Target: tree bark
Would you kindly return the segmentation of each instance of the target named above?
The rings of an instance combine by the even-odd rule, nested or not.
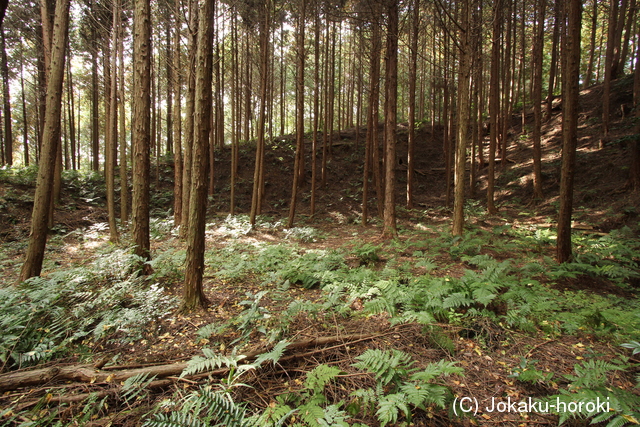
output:
[[[119,242],[119,235],[116,222],[115,191],[115,176],[116,156],[118,144],[118,131],[117,80],[117,55],[119,39],[118,34],[120,30],[120,1],[116,0],[113,5],[112,45],[111,52],[112,50],[110,73],[109,79],[111,80],[109,97],[108,128],[106,134],[107,138],[106,157],[106,193],[108,216],[110,238],[110,242],[115,243]]]
[[[260,214],[263,201],[264,187],[264,172],[265,128],[267,96],[269,60],[269,37],[271,22],[271,2],[267,1],[264,5],[259,25],[260,29],[260,51],[261,55],[260,62],[261,69],[260,90],[259,113],[257,127],[256,157],[255,162],[252,202],[250,214],[250,222],[253,227],[256,221],[256,217]]]
[[[560,16],[562,8],[562,0],[554,0],[554,24],[552,40],[552,45],[551,58],[549,72],[548,94],[546,104],[546,121],[550,120],[552,112],[552,106],[556,81],[556,74],[558,58],[558,49],[560,29]]]
[[[173,79],[172,86],[175,96],[175,103],[173,123],[174,163],[174,226],[179,226],[182,224],[183,170],[184,163],[182,145],[182,110],[181,105],[182,83],[181,56],[180,42],[181,40],[181,21],[179,12],[181,4],[181,0],[176,0],[174,8],[174,19],[175,23],[174,28],[173,53]]]
[[[397,235],[396,220],[395,197],[396,140],[397,102],[398,42],[399,12],[398,0],[389,0],[387,12],[388,18],[386,48],[385,93],[385,192],[383,237],[392,237]]]
[[[20,281],[24,281],[32,277],[40,275],[46,244],[48,229],[48,214],[52,199],[55,164],[60,143],[60,130],[62,89],[68,32],[69,12],[69,0],[58,0],[56,4],[54,30],[52,36],[50,65],[47,82],[47,96],[45,122],[42,139],[42,146],[36,188],[29,241],[26,257],[20,275]]]
[[[563,83],[564,87],[562,135],[563,140],[561,178],[560,187],[560,204],[558,222],[557,251],[557,262],[562,263],[572,259],[571,235],[571,222],[573,198],[573,189],[577,140],[579,89],[580,67],[580,42],[582,5],[580,0],[570,0],[568,4],[568,23],[566,31],[566,53],[563,57]]]
[[[416,89],[417,71],[418,43],[420,24],[420,0],[414,0],[411,31],[409,73],[409,82],[408,95],[409,99],[408,106],[408,122],[409,132],[408,136],[407,169],[406,205],[407,209],[413,209],[414,205],[413,195],[414,191],[415,159],[416,131]]]
[[[595,51],[596,41],[598,22],[598,0],[592,0],[592,18],[591,22],[589,59],[588,62],[586,75],[584,83],[584,88],[590,87],[592,79],[593,74]]]
[[[129,202],[128,200],[129,194],[127,170],[127,142],[125,124],[125,90],[124,57],[124,47],[122,42],[118,47],[119,65],[119,108],[120,144],[120,215],[121,225],[129,221]],[[121,28],[121,40],[124,34],[124,29]]]
[[[460,58],[458,81],[457,126],[454,177],[454,206],[452,235],[461,236],[464,230],[464,191],[466,182],[465,177],[466,153],[470,118],[471,70],[472,54],[469,35],[470,31],[470,0],[465,0],[461,5],[460,34],[459,38]]]
[[[148,0],[134,0],[134,27],[133,31],[134,53],[133,76],[135,91],[133,103],[133,142],[133,187],[132,210],[132,233],[134,242],[136,246],[133,252],[145,261],[150,259],[149,218],[150,176],[150,157],[151,125],[150,120],[151,98],[151,26],[150,5]],[[143,275],[150,272],[149,265],[145,263],[142,267]]]
[[[542,153],[541,146],[542,108],[542,90],[543,56],[544,30],[546,0],[537,0],[537,23],[533,54],[532,99],[534,114],[533,141],[533,201],[536,202],[543,199],[541,164]]]
[[[493,34],[491,54],[489,101],[490,129],[490,142],[488,159],[487,211],[491,214],[498,213],[494,203],[495,181],[495,154],[497,143],[499,104],[499,95],[500,91],[499,84],[500,56],[500,29],[502,17],[502,0],[494,0]]]
[[[611,90],[611,82],[613,78],[613,69],[615,50],[615,40],[618,12],[618,4],[619,0],[611,0],[610,14],[608,24],[607,41],[605,61],[605,74],[603,86],[602,123],[602,132],[605,137],[609,134],[610,111],[610,106],[611,102],[610,98]]]
[[[187,69],[186,119],[184,127],[184,141],[182,197],[182,208],[180,234],[180,238],[186,238],[188,226],[190,202],[193,138],[194,133],[193,129],[195,81],[195,76],[196,40],[198,28],[197,9],[196,11],[195,0],[190,0],[189,5],[189,24],[188,57],[189,65]]]
[[[196,73],[194,123],[194,141],[192,165],[192,188],[190,192],[190,199],[185,276],[182,311],[190,311],[208,306],[208,301],[202,288],[204,265],[206,213],[208,185],[209,160],[212,102],[213,22],[213,10],[214,0],[198,0],[199,18],[196,63]]]
[[[297,38],[297,64],[296,87],[296,148],[294,165],[292,191],[288,221],[288,228],[293,227],[296,208],[297,198],[302,171],[301,167],[304,155],[304,96],[305,54],[305,30],[306,0],[301,0],[298,19]]]
[[[9,83],[9,69],[7,59],[5,34],[4,27],[0,26],[1,59],[2,64],[1,64],[3,87],[4,115],[4,141],[5,145],[4,154],[4,163],[9,166],[13,165],[13,136],[12,127],[11,108]]]

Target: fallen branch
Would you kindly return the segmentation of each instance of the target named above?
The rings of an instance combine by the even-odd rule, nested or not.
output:
[[[97,369],[92,365],[78,365],[58,367],[54,366],[47,368],[25,371],[12,372],[0,375],[0,393],[25,387],[40,386],[55,381],[63,381],[77,383],[113,383],[118,384],[133,376],[144,374],[161,379],[173,376],[179,376],[187,366],[186,361],[172,364],[151,366],[140,368],[111,371]],[[380,334],[353,334],[341,336],[322,337],[302,340],[290,343],[287,347],[288,352],[297,350],[329,345],[336,343],[342,343],[346,345],[350,342],[356,342],[376,338]],[[245,361],[252,361],[266,351],[260,350],[245,353]],[[304,357],[294,354],[286,357],[291,358]],[[227,369],[222,369],[220,373],[224,373]]]

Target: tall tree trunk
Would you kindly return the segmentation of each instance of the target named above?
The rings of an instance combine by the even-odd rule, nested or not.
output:
[[[628,15],[626,19],[625,26],[625,32],[624,39],[622,42],[622,46],[619,60],[617,62],[617,66],[614,75],[619,75],[623,73],[629,51],[630,43],[630,39],[634,23],[635,23],[637,10],[636,5],[636,0],[630,0],[629,10]]]
[[[132,219],[132,234],[135,245],[134,251],[143,261],[151,258],[150,250],[149,227],[150,170],[151,128],[150,118],[151,106],[151,24],[150,5],[148,0],[134,0],[133,33],[134,50],[133,79],[135,90],[135,94],[133,102],[133,131],[132,152],[133,178]],[[143,275],[150,272],[149,265],[145,263],[143,267]]]
[[[77,146],[76,134],[75,103],[73,93],[73,82],[72,75],[70,71],[70,67],[68,65],[67,70],[67,93],[68,115],[71,156],[71,166],[73,170],[79,169],[79,165],[76,160],[76,144]]]
[[[13,165],[13,138],[11,112],[11,108],[9,84],[9,71],[7,59],[5,34],[4,27],[0,26],[1,60],[1,65],[3,85],[4,115],[4,141],[5,145],[4,154],[4,163],[10,166]]]
[[[548,93],[546,103],[546,121],[550,120],[552,112],[552,106],[556,81],[556,74],[558,58],[558,49],[560,29],[560,16],[562,8],[562,0],[554,0],[554,25],[553,32],[551,57],[549,73]]]
[[[384,221],[383,235],[389,237],[397,235],[396,220],[395,197],[396,139],[397,105],[398,40],[399,14],[398,0],[389,0],[387,11],[388,18],[386,48],[385,87],[385,188]]]
[[[304,96],[305,52],[305,31],[306,0],[301,0],[297,29],[297,64],[296,87],[296,148],[293,175],[292,194],[291,198],[288,222],[288,228],[293,227],[300,179],[302,174],[301,167],[304,155]]]
[[[184,131],[185,136],[184,141],[182,199],[182,215],[180,231],[180,237],[185,238],[188,230],[188,226],[190,203],[192,157],[193,141],[193,129],[195,82],[195,77],[194,73],[195,67],[196,49],[198,25],[197,12],[195,0],[190,0],[189,7],[189,24],[188,57],[189,65],[186,71],[187,75],[186,116]]]
[[[312,174],[311,181],[311,189],[310,212],[311,218],[315,215],[317,175],[317,158],[318,135],[320,110],[319,112],[321,94],[320,89],[320,12],[317,6],[314,21],[314,85],[313,108],[313,135],[311,151],[311,170]]]
[[[500,38],[502,14],[502,0],[494,0],[493,21],[493,29],[492,42],[489,99],[490,131],[490,144],[489,148],[487,198],[487,211],[491,214],[498,213],[494,203],[495,181],[495,154],[497,143],[499,104],[499,96],[500,44]]]
[[[584,82],[584,88],[590,87],[592,83],[591,84],[593,73],[595,52],[597,31],[598,25],[598,0],[592,0],[592,15],[590,37],[590,42],[589,57],[586,76]]]
[[[637,137],[632,143],[630,148],[631,152],[629,170],[629,185],[634,192],[638,192],[640,189],[640,141]],[[634,130],[636,134],[640,133],[640,43],[636,43],[636,54],[634,72],[633,100],[634,112],[636,119]],[[636,26],[636,38],[640,39],[640,26]]]
[[[612,80],[617,79],[620,69],[619,63],[621,58],[623,29],[625,25],[625,17],[629,1],[630,0],[622,0],[616,19],[616,23],[614,37],[612,41],[613,43],[613,56],[611,64],[611,76]]]
[[[127,170],[127,143],[125,123],[125,90],[124,57],[124,48],[123,43],[119,43],[118,49],[119,63],[119,103],[118,101],[119,109],[120,143],[120,174],[120,216],[121,224],[128,222],[129,216],[129,192]],[[120,38],[123,38],[125,29],[121,28]]]
[[[611,90],[611,82],[614,77],[613,74],[613,68],[615,52],[615,43],[618,12],[618,6],[619,0],[611,0],[610,14],[608,24],[607,41],[605,63],[605,72],[603,94],[602,121],[602,131],[605,137],[609,134],[610,113],[610,106],[611,102],[610,98]]]
[[[181,23],[180,14],[181,0],[175,0],[174,10],[174,19],[175,23],[174,28],[173,53],[173,79],[172,86],[175,96],[175,103],[173,123],[174,163],[174,225],[179,226],[182,224],[183,170],[182,129],[181,105],[182,83],[181,56],[180,42],[181,40]]]
[[[48,229],[48,214],[51,203],[55,165],[60,139],[60,128],[63,78],[68,32],[69,8],[69,0],[58,0],[55,9],[55,22],[51,45],[52,51],[47,82],[47,97],[45,122],[36,188],[29,241],[25,260],[20,273],[20,281],[24,281],[32,277],[40,275],[46,244]]]
[[[454,178],[454,206],[452,235],[457,236],[462,236],[464,228],[464,201],[466,154],[470,115],[470,97],[471,75],[472,53],[470,41],[470,0],[465,0],[461,5],[460,34],[459,38],[460,60],[458,79],[457,126]]]
[[[174,137],[173,126],[173,84],[174,80],[173,73],[173,56],[172,43],[170,24],[169,18],[166,22],[165,35],[165,52],[166,56],[165,60],[166,84],[166,141],[165,152],[168,154],[173,152],[174,148],[173,137]]]
[[[231,160],[230,183],[230,214],[235,216],[236,210],[236,192],[238,164],[238,152],[239,128],[238,124],[240,120],[239,114],[240,110],[239,93],[239,77],[237,23],[235,10],[231,10],[231,48],[231,97]]]
[[[372,172],[376,186],[376,196],[378,200],[378,215],[382,214],[380,202],[382,198],[379,176],[378,141],[378,115],[379,93],[380,58],[381,44],[381,38],[379,24],[376,17],[374,16],[371,40],[370,63],[370,75],[367,128],[365,154],[364,174],[363,185],[363,204],[362,223],[366,226],[368,219],[369,176]]]
[[[580,46],[582,5],[580,0],[568,0],[568,23],[566,30],[566,53],[563,57],[563,87],[564,85],[562,134],[563,140],[561,177],[560,188],[560,203],[558,223],[557,250],[557,262],[562,263],[568,261],[572,258],[571,236],[571,222],[573,198],[573,189],[577,140],[579,89],[580,67]]]
[[[536,34],[534,43],[533,62],[533,71],[532,84],[533,88],[532,99],[534,114],[533,141],[533,199],[535,203],[543,198],[541,165],[541,159],[542,155],[541,144],[542,110],[542,90],[543,56],[544,30],[546,0],[537,0],[537,7],[536,12],[537,16],[536,23]]]
[[[213,22],[213,10],[214,0],[199,0],[199,26],[197,46],[195,99],[194,136],[193,158],[192,163],[192,189],[190,193],[189,226],[187,240],[187,249],[185,273],[185,279],[182,309],[188,311],[205,307],[208,303],[202,287],[204,266],[206,211],[207,201],[210,141],[212,100]]]
[[[21,92],[23,127],[23,143],[24,165],[28,167],[30,163],[29,152],[29,144],[28,129],[29,129],[27,112],[26,107],[26,99],[24,79],[24,67],[23,42],[21,38],[20,43],[20,74]],[[71,81],[69,81],[69,88],[71,85]]]
[[[260,89],[259,112],[257,127],[256,158],[255,163],[252,202],[250,214],[250,222],[253,227],[255,224],[256,216],[260,214],[263,201],[264,179],[265,124],[266,112],[269,60],[269,43],[271,2],[267,1],[264,5],[259,26],[260,30],[260,62],[261,70]]]
[[[416,124],[416,89],[417,71],[418,43],[420,24],[420,0],[414,0],[413,5],[413,11],[411,31],[409,73],[409,84],[408,123],[409,127],[407,157],[407,174],[406,205],[407,209],[413,209],[414,203],[413,197],[414,189],[415,161],[415,152],[416,134],[415,130]]]
[[[118,78],[117,61],[117,55],[119,39],[118,34],[120,30],[120,1],[116,0],[113,5],[112,45],[111,52],[112,52],[110,70],[109,105],[106,150],[106,193],[110,238],[110,242],[115,243],[119,241],[119,235],[116,222],[115,191],[115,178],[116,156],[118,144],[118,129],[117,82]]]
[[[97,48],[94,43],[92,43],[91,52],[91,84],[92,88],[91,97],[91,130],[92,164],[92,170],[96,172],[100,170],[100,162],[99,157],[100,153],[99,140],[99,112],[98,99],[99,95],[98,86],[98,69]]]

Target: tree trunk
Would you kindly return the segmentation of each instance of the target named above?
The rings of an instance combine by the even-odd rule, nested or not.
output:
[[[238,124],[240,120],[239,113],[240,109],[239,94],[239,78],[237,22],[235,10],[232,10],[231,25],[231,69],[231,93],[230,97],[231,101],[231,160],[230,183],[230,214],[235,216],[236,206],[236,185],[238,166],[238,152],[239,128]]]
[[[615,40],[618,12],[618,0],[612,0],[611,3],[609,20],[608,24],[607,41],[605,63],[604,67],[605,71],[602,106],[602,131],[605,137],[609,134],[610,111],[610,106],[611,102],[610,98],[611,90],[611,82],[613,78],[613,69],[615,50]]]
[[[562,8],[562,0],[554,0],[554,23],[552,45],[551,59],[549,73],[549,79],[547,100],[546,107],[546,121],[550,120],[552,112],[552,105],[556,80],[555,81],[557,67],[558,45],[560,30],[560,15]]]
[[[534,202],[541,201],[543,197],[541,165],[541,155],[542,157],[541,144],[542,110],[542,90],[543,56],[544,30],[546,0],[537,0],[537,21],[536,34],[534,43],[532,84],[533,88],[532,99],[534,114],[533,141],[533,198]]]
[[[100,168],[99,154],[100,150],[99,145],[99,112],[98,99],[99,95],[98,86],[98,69],[97,48],[94,44],[91,48],[91,85],[92,89],[91,96],[91,130],[92,164],[92,170],[97,172]]]
[[[304,96],[305,52],[305,31],[306,0],[301,0],[298,19],[297,38],[297,64],[296,87],[296,148],[294,165],[292,191],[288,222],[288,228],[293,228],[299,185],[302,173],[301,167],[304,155]]]
[[[488,169],[487,200],[487,211],[491,214],[498,213],[494,203],[495,171],[495,154],[497,143],[499,104],[499,99],[500,45],[500,29],[502,18],[502,0],[494,0],[493,36],[491,54],[490,86],[489,97],[490,133],[490,139]]]
[[[380,182],[376,175],[379,173],[378,156],[377,157],[378,143],[378,119],[379,85],[380,61],[381,40],[379,28],[379,24],[376,17],[374,16],[371,40],[370,63],[370,77],[366,142],[363,187],[363,205],[362,222],[365,226],[368,221],[369,175],[373,172],[374,178],[376,185]],[[381,190],[378,185],[376,188],[376,195],[378,200],[382,200]],[[381,215],[382,211],[380,208],[377,215]]]
[[[26,107],[26,100],[24,78],[24,67],[23,42],[21,38],[20,43],[20,72],[21,94],[23,122],[23,143],[24,165],[29,167],[30,161],[29,154],[28,119]],[[71,87],[71,81],[70,79],[68,87]],[[70,112],[73,113],[73,108]]]
[[[184,149],[183,160],[182,207],[180,237],[185,238],[188,230],[188,226],[190,203],[192,156],[194,130],[193,116],[194,118],[195,69],[196,47],[196,40],[198,28],[197,9],[196,10],[195,0],[190,0],[189,5],[189,24],[188,57],[189,65],[187,69],[186,119],[184,129]]]
[[[124,48],[123,43],[119,43],[118,50],[119,61],[120,65],[119,70],[119,86],[120,90],[119,95],[119,115],[120,137],[120,216],[121,224],[128,222],[129,216],[128,200],[129,194],[127,170],[127,143],[125,123],[125,91],[124,58]],[[124,29],[121,27],[121,40],[124,35]]]
[[[407,163],[406,209],[413,209],[414,205],[413,197],[414,189],[415,162],[414,160],[415,152],[416,134],[415,130],[416,126],[416,90],[417,68],[418,46],[418,41],[420,25],[420,17],[419,13],[420,7],[420,0],[414,0],[413,5],[413,10],[410,47],[409,77],[409,82],[408,95],[409,99],[408,106],[408,125],[409,129],[408,140]]]
[[[5,35],[4,27],[0,26],[1,59],[2,64],[1,65],[3,85],[4,115],[4,141],[5,145],[4,154],[4,163],[9,166],[13,165],[13,138],[11,112],[10,94],[9,85],[9,71],[7,59]]]
[[[619,75],[624,73],[624,66],[625,66],[629,50],[631,33],[632,31],[632,25],[634,25],[637,10],[636,7],[636,0],[630,0],[629,13],[626,19],[625,26],[625,34],[622,46],[620,55],[614,75]]]
[[[587,71],[584,83],[584,88],[590,87],[592,83],[591,84],[593,73],[595,52],[596,42],[596,38],[598,25],[598,0],[592,0],[592,20],[591,22],[589,59],[587,67]]]
[[[54,30],[52,36],[52,51],[47,82],[47,95],[45,122],[42,138],[42,147],[34,201],[31,228],[26,256],[20,275],[20,281],[24,281],[32,277],[40,275],[46,244],[48,229],[48,214],[51,203],[53,186],[55,165],[60,139],[60,127],[63,77],[68,33],[69,7],[69,0],[58,0],[56,5]]]
[[[387,12],[388,18],[386,48],[385,91],[385,192],[383,236],[392,237],[397,235],[396,220],[395,197],[396,140],[397,104],[398,39],[399,15],[398,0],[389,0]]]
[[[187,249],[185,273],[185,279],[182,310],[187,311],[206,307],[208,302],[202,288],[204,265],[206,215],[208,184],[210,139],[212,106],[213,18],[214,0],[199,0],[199,26],[197,45],[194,123],[194,141],[192,165],[192,189],[190,193],[189,226],[187,240]]]
[[[320,13],[319,8],[316,8],[314,27],[314,88],[313,111],[313,137],[311,151],[311,189],[310,212],[311,217],[315,216],[317,173],[317,153],[320,106],[320,55]]]
[[[180,226],[182,223],[183,169],[182,130],[181,104],[182,84],[181,55],[180,43],[181,39],[181,23],[179,10],[181,5],[181,0],[176,0],[174,16],[175,23],[174,28],[173,53],[173,77],[172,86],[175,96],[175,103],[173,123],[174,163],[174,226]]]
[[[572,256],[571,239],[571,222],[573,198],[573,188],[577,140],[579,89],[580,67],[580,44],[582,5],[580,0],[569,0],[568,5],[568,24],[566,30],[566,53],[563,57],[563,83],[564,87],[562,135],[563,140],[561,178],[560,187],[560,203],[558,223],[557,250],[557,261],[561,263],[571,260]]]
[[[150,142],[151,81],[151,24],[150,5],[148,0],[134,0],[133,34],[134,50],[133,79],[135,90],[135,94],[133,102],[133,139],[132,143],[133,147],[132,159],[133,169],[132,228],[132,234],[135,245],[135,254],[145,261],[150,259],[149,220],[150,174]],[[143,264],[143,274],[149,273],[150,269],[148,264]]]
[[[470,42],[470,21],[469,17],[470,11],[470,0],[465,0],[461,5],[460,34],[459,38],[460,58],[458,81],[457,126],[454,178],[454,207],[452,235],[462,236],[464,228],[464,201],[466,154],[470,115],[470,97],[472,52]]]
[[[260,214],[263,201],[264,179],[265,124],[267,95],[269,60],[269,42],[271,2],[267,1],[264,6],[262,11],[263,15],[260,20],[260,52],[261,56],[260,61],[261,70],[260,89],[259,112],[257,127],[256,158],[255,163],[252,202],[250,214],[250,222],[253,227],[255,224],[256,216]]]
[[[116,0],[113,5],[112,46],[112,51],[110,71],[110,84],[108,122],[108,128],[106,134],[107,138],[106,161],[106,193],[110,238],[110,242],[115,243],[119,241],[119,236],[116,221],[115,192],[115,178],[116,156],[118,144],[118,132],[117,79],[117,55],[119,39],[118,34],[120,30],[120,1]]]

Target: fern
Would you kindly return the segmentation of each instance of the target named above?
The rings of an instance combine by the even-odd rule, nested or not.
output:
[[[580,364],[576,364],[574,367],[575,374],[565,375],[565,378],[572,382],[571,388],[592,388],[603,387],[607,381],[607,373],[615,370],[619,371],[624,370],[624,367],[608,362],[601,360],[595,360],[591,359]]]
[[[149,373],[142,373],[133,376],[125,380],[122,389],[122,397],[128,402],[132,401],[143,395],[143,391],[148,387],[151,382],[155,380],[156,376],[149,377]]]
[[[411,416],[411,411],[408,405],[407,396],[403,393],[396,393],[392,394],[386,395],[380,399],[378,406],[380,407],[376,413],[378,419],[381,423],[382,427],[390,423],[394,424],[398,421],[398,417],[400,410],[409,420]]]
[[[286,421],[299,410],[297,409],[292,409],[289,405],[285,404],[277,404],[275,402],[268,406],[258,419],[256,424],[260,426],[269,427],[279,427],[283,426]]]
[[[226,427],[249,427],[246,417],[244,408],[236,404],[223,393],[216,393],[206,387],[200,390],[200,395],[194,406],[197,408],[204,408],[206,412],[204,419],[214,421],[218,425]]]
[[[352,365],[357,368],[368,371],[373,373],[378,383],[384,386],[392,382],[397,382],[399,379],[407,374],[413,362],[408,354],[394,349],[387,351],[376,349],[368,349],[365,353],[355,358],[360,361]]]
[[[327,365],[321,364],[308,373],[305,383],[305,387],[310,390],[311,390],[313,394],[319,394],[323,392],[325,386],[332,380],[342,372],[339,368],[333,367]]]
[[[270,361],[275,364],[282,356],[290,342],[285,340],[280,340],[274,347],[270,352],[264,353],[257,357],[254,363],[255,366],[261,366],[265,361]]]
[[[324,418],[324,409],[320,406],[314,402],[309,402],[300,406],[298,412],[299,417],[305,422],[307,426],[312,427],[320,427],[318,420]]]
[[[172,412],[168,414],[154,414],[152,419],[147,419],[142,426],[146,427],[209,427],[209,424],[199,419],[198,417],[186,412]]]
[[[195,374],[206,371],[211,371],[223,367],[238,367],[238,363],[247,357],[243,355],[224,356],[217,354],[210,348],[203,348],[204,357],[200,356],[195,356],[187,362],[187,366],[179,376],[182,377]]]

